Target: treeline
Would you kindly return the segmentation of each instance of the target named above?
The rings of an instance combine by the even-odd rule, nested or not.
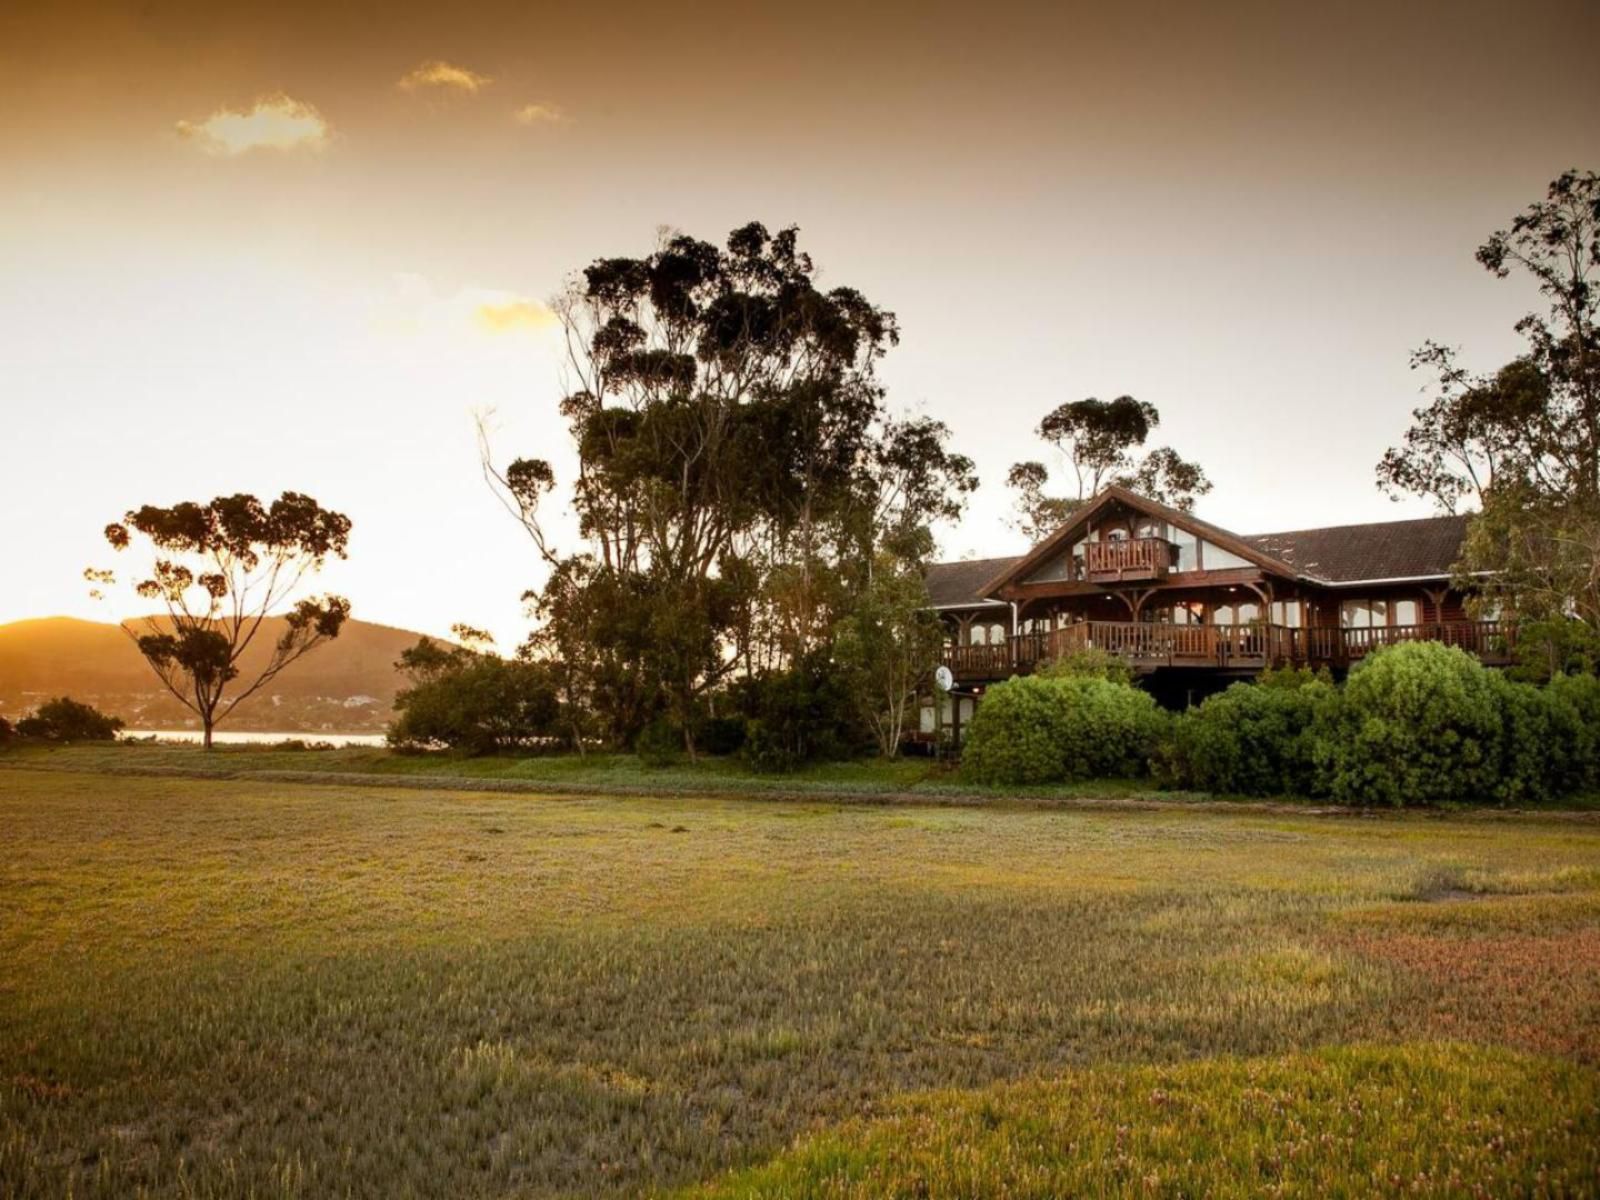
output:
[[[993,686],[970,724],[962,771],[976,783],[1034,785],[1093,778],[1149,778],[1162,786],[1240,795],[1323,797],[1342,804],[1402,806],[1458,802],[1517,804],[1553,801],[1600,788],[1600,679],[1591,674],[1562,675],[1542,685],[1513,681],[1458,648],[1422,641],[1380,649],[1353,669],[1343,685],[1303,668],[1266,672],[1257,683],[1237,683],[1181,714],[1168,714],[1104,661],[1064,662],[1049,672]]]

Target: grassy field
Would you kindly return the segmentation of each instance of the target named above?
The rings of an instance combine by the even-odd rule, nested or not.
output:
[[[1241,1194],[1600,1194],[1600,824],[1588,816],[1400,815],[1365,817],[1175,809],[1110,811],[892,806],[703,797],[552,797],[354,785],[330,770],[323,784],[117,773],[118,763],[176,766],[106,750],[102,759],[0,758],[0,1196],[675,1195],[772,1197],[962,1196],[1087,1194]]]

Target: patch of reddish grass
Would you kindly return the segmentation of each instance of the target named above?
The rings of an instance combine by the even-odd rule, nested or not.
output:
[[[1349,929],[1336,938],[1339,949],[1392,966],[1397,972],[1398,991],[1383,1018],[1409,1036],[1418,1032],[1440,1038],[1500,1044],[1600,1065],[1600,928],[1582,927],[1546,933],[1464,932],[1419,932],[1393,928]]]

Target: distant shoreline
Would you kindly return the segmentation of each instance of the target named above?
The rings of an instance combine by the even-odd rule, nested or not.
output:
[[[380,747],[387,744],[383,733],[343,733],[316,731],[277,731],[219,730],[213,732],[213,743],[220,745],[274,744],[289,741],[330,744],[336,746],[367,746]],[[202,739],[202,731],[195,729],[178,730],[128,728],[119,733],[119,740],[149,739],[198,744]]]

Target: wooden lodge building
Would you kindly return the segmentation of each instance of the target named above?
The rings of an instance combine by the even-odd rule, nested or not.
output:
[[[1123,655],[1162,702],[1178,706],[1276,664],[1307,664],[1341,673],[1375,647],[1406,640],[1436,640],[1463,647],[1491,663],[1506,662],[1510,629],[1499,621],[1470,619],[1450,577],[1464,538],[1466,517],[1449,516],[1242,536],[1113,485],[1079,510],[1070,522],[1020,557],[931,564],[926,576],[930,597],[948,631],[943,660],[956,680],[948,722],[959,728],[986,685],[1087,646]]]

